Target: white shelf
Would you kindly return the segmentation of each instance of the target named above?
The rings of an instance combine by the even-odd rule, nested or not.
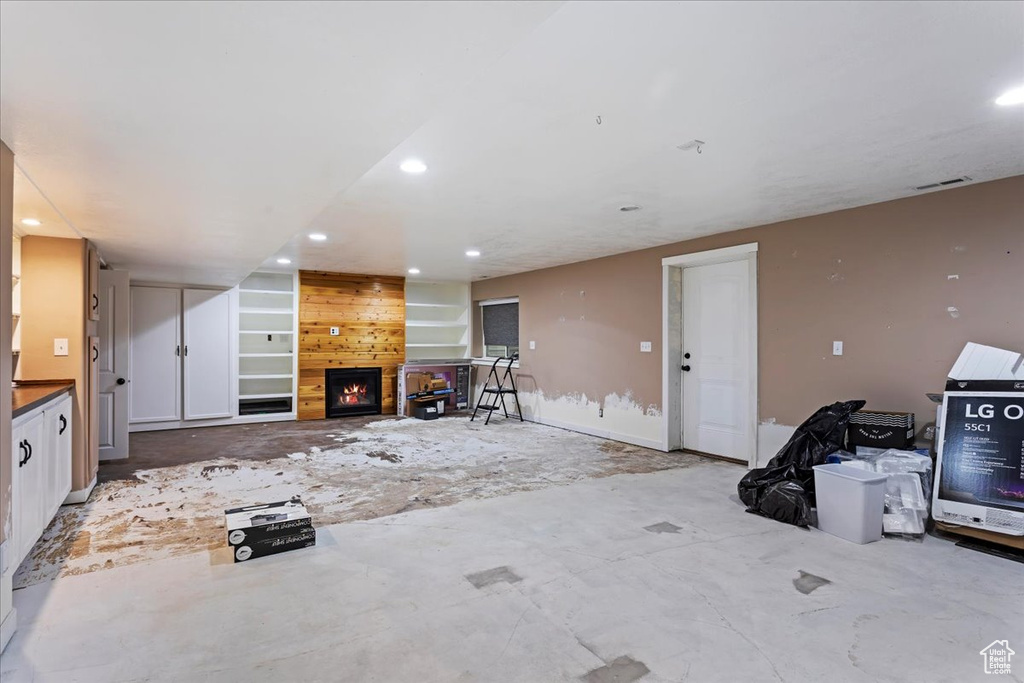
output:
[[[410,344],[405,344],[406,348],[464,348],[468,345],[459,343],[451,344],[453,343],[414,343]]]
[[[467,324],[465,323],[437,321],[406,321],[406,327],[420,327],[443,328],[466,328]]]
[[[242,380],[253,379],[289,379],[293,378],[293,374],[290,373],[286,374],[240,374],[238,378]]]
[[[257,289],[249,289],[241,288],[238,290],[242,293],[262,294],[273,295],[286,295],[292,298],[294,292],[290,290],[279,290]]]
[[[407,302],[406,307],[438,308],[447,309],[461,309],[465,308],[465,305],[461,304],[426,303]]]
[[[255,394],[251,394],[239,393],[239,399],[263,399],[286,398],[292,398],[293,394],[290,392],[285,393]]]
[[[241,358],[257,358],[280,357],[290,357],[295,354],[288,352],[286,353],[282,352],[280,353],[240,353],[239,356]]]
[[[239,334],[249,334],[272,335],[293,335],[295,331],[291,330],[239,330]]]
[[[286,315],[291,316],[295,313],[290,309],[278,309],[256,308],[240,308],[239,312],[243,314],[274,315]]]

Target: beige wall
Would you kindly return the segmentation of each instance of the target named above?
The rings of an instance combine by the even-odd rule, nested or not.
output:
[[[87,434],[88,380],[86,307],[87,255],[88,244],[85,240],[27,236],[22,239],[22,267],[21,304],[22,308],[20,373],[23,380],[70,379],[75,381],[75,412],[73,422],[72,491],[84,489],[96,474],[95,464],[89,460]],[[53,356],[54,338],[68,338],[68,356]]]
[[[875,409],[915,411],[919,425],[933,420],[934,408],[923,393],[942,390],[946,373],[967,340],[1024,351],[1024,176],[692,240],[662,247],[473,283],[473,301],[508,296],[520,297],[521,384],[525,391],[542,391],[547,400],[580,393],[599,401],[629,393],[639,409],[661,408],[662,258],[751,242],[759,243],[759,382],[760,420],[775,418],[780,424],[797,425],[818,406],[840,399],[864,398]],[[845,341],[845,355],[831,356],[832,340]],[[653,341],[653,353],[639,353],[639,341]],[[536,351],[528,350],[529,339],[537,342]]]
[[[11,508],[12,459],[11,454],[12,441],[11,426],[11,396],[10,387],[12,363],[11,348],[11,280],[12,258],[14,155],[4,143],[0,142],[0,543],[8,538]],[[1,619],[7,614],[0,614]]]

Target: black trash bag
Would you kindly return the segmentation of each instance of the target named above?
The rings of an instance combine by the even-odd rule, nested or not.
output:
[[[766,467],[752,470],[743,477],[737,487],[739,497],[747,506],[747,511],[806,527],[810,521],[809,509],[815,506],[813,467],[824,463],[827,456],[842,448],[850,415],[865,406],[863,399],[836,403],[821,408],[799,426],[787,444],[771,459]],[[765,509],[765,500],[771,489],[770,512]],[[796,487],[775,487],[781,482],[794,483]]]
[[[775,520],[799,526],[808,526],[811,521],[811,507],[807,493],[801,484],[795,481],[779,481],[768,486],[761,498],[757,513]]]

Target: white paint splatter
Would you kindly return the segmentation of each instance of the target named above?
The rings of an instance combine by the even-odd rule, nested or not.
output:
[[[951,318],[955,319],[960,317],[959,309],[956,307],[951,306],[946,308]]]
[[[957,280],[959,279],[959,275],[957,274],[951,274],[947,276],[947,280]]]

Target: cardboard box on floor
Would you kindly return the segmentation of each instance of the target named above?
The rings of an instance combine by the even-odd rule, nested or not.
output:
[[[932,515],[940,529],[1019,548],[1024,531],[1024,357],[1021,353],[968,342],[950,372],[943,396],[941,411]]]

